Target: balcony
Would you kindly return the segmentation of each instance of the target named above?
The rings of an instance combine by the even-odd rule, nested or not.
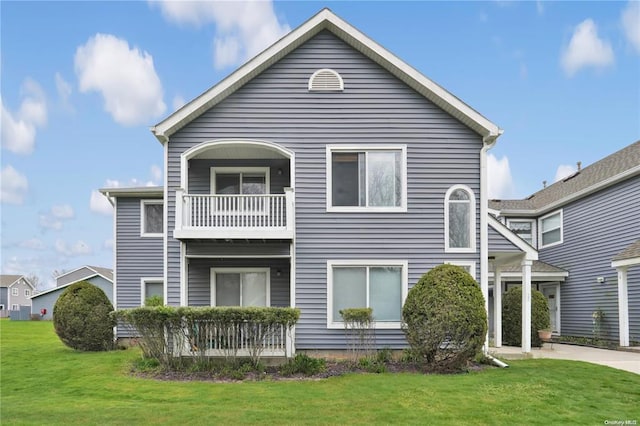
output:
[[[176,220],[174,234],[174,238],[179,239],[292,239],[294,234],[294,194],[292,189],[285,188],[285,194],[235,195],[185,194],[182,190],[176,190]]]

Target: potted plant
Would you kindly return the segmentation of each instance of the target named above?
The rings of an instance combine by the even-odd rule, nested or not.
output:
[[[544,342],[549,342],[551,339],[552,333],[551,329],[540,329],[542,330],[538,330],[538,335],[541,341],[542,340]]]

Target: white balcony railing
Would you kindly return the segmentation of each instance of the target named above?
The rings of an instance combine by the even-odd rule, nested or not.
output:
[[[217,324],[206,321],[198,321],[196,329],[184,332],[185,340],[182,334],[173,337],[174,346],[174,353],[179,356],[193,356],[199,354],[210,357],[232,357],[237,356],[244,357],[259,354],[268,357],[290,357],[292,353],[291,340],[286,327],[280,324],[270,326],[250,323],[237,324],[230,327],[222,327]]]
[[[176,238],[248,238],[254,237],[270,238],[290,238],[293,234],[293,191],[287,188],[284,194],[242,195],[215,195],[185,194],[180,190],[176,191],[176,225],[174,234]]]

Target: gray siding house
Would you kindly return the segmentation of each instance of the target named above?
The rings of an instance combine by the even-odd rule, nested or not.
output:
[[[84,266],[77,269],[64,273],[56,278],[56,287],[42,292],[31,297],[32,307],[32,314],[41,314],[41,319],[46,320],[52,320],[53,316],[53,309],[59,297],[68,286],[81,281],[86,281],[96,286],[102,290],[113,305],[114,300],[113,283],[113,273],[111,269],[107,268],[92,266]]]
[[[9,317],[9,311],[20,311],[22,307],[31,307],[31,295],[35,292],[35,288],[24,275],[0,275],[0,318],[4,318]]]
[[[489,256],[520,264],[526,278],[538,253],[487,213],[486,152],[503,132],[493,123],[328,10],[323,10],[214,86],[151,129],[165,151],[165,186],[157,188],[106,188],[101,190],[115,205],[115,287],[117,308],[140,306],[154,289],[146,283],[160,283],[165,304],[176,306],[288,306],[300,308],[302,314],[288,347],[297,350],[339,350],[347,348],[339,310],[346,307],[372,307],[376,321],[376,345],[402,349],[406,344],[400,325],[402,305],[409,289],[427,271],[443,262],[462,265],[476,278],[488,300]],[[125,337],[129,331],[119,326],[118,337]],[[495,238],[490,247],[489,230]]]
[[[539,259],[566,273],[541,278],[537,284],[548,298],[554,311],[551,315],[555,333],[568,336],[597,337],[620,341],[621,346],[640,343],[640,215],[640,140],[615,153],[537,192],[524,200],[490,200],[490,207],[496,210],[505,224],[539,251]]]

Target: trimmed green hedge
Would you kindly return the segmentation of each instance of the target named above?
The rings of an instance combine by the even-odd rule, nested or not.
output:
[[[239,346],[239,339],[250,342],[250,358],[257,366],[264,348],[264,344],[284,326],[288,336],[292,328],[297,322],[301,313],[298,309],[269,307],[181,307],[156,306],[121,310],[114,313],[115,318],[131,325],[137,330],[141,337],[139,342],[145,356],[156,359],[166,368],[176,367],[180,362],[180,352],[188,343],[194,356],[205,362],[208,358],[206,352],[213,334],[210,330],[215,330],[215,338],[224,351],[226,357],[235,360]]]
[[[115,323],[109,314],[113,311],[113,306],[106,295],[101,289],[86,281],[81,281],[66,288],[59,297],[53,308],[53,320],[55,331],[64,344],[74,349],[84,351],[102,351],[112,349],[114,340],[113,331]]]
[[[522,286],[516,286],[511,288],[503,294],[502,303],[503,343],[507,345],[517,346],[521,346],[522,328]],[[544,295],[538,290],[532,289],[531,293],[531,345],[534,347],[541,347],[543,342],[539,338],[537,331],[550,328],[550,321],[548,303]]]
[[[462,267],[445,264],[434,268],[424,275],[409,292],[402,311],[405,335],[411,348],[412,357],[420,362],[428,370],[441,372],[458,371],[465,368],[482,348],[487,330],[487,317],[484,305],[484,300],[479,285]]]

